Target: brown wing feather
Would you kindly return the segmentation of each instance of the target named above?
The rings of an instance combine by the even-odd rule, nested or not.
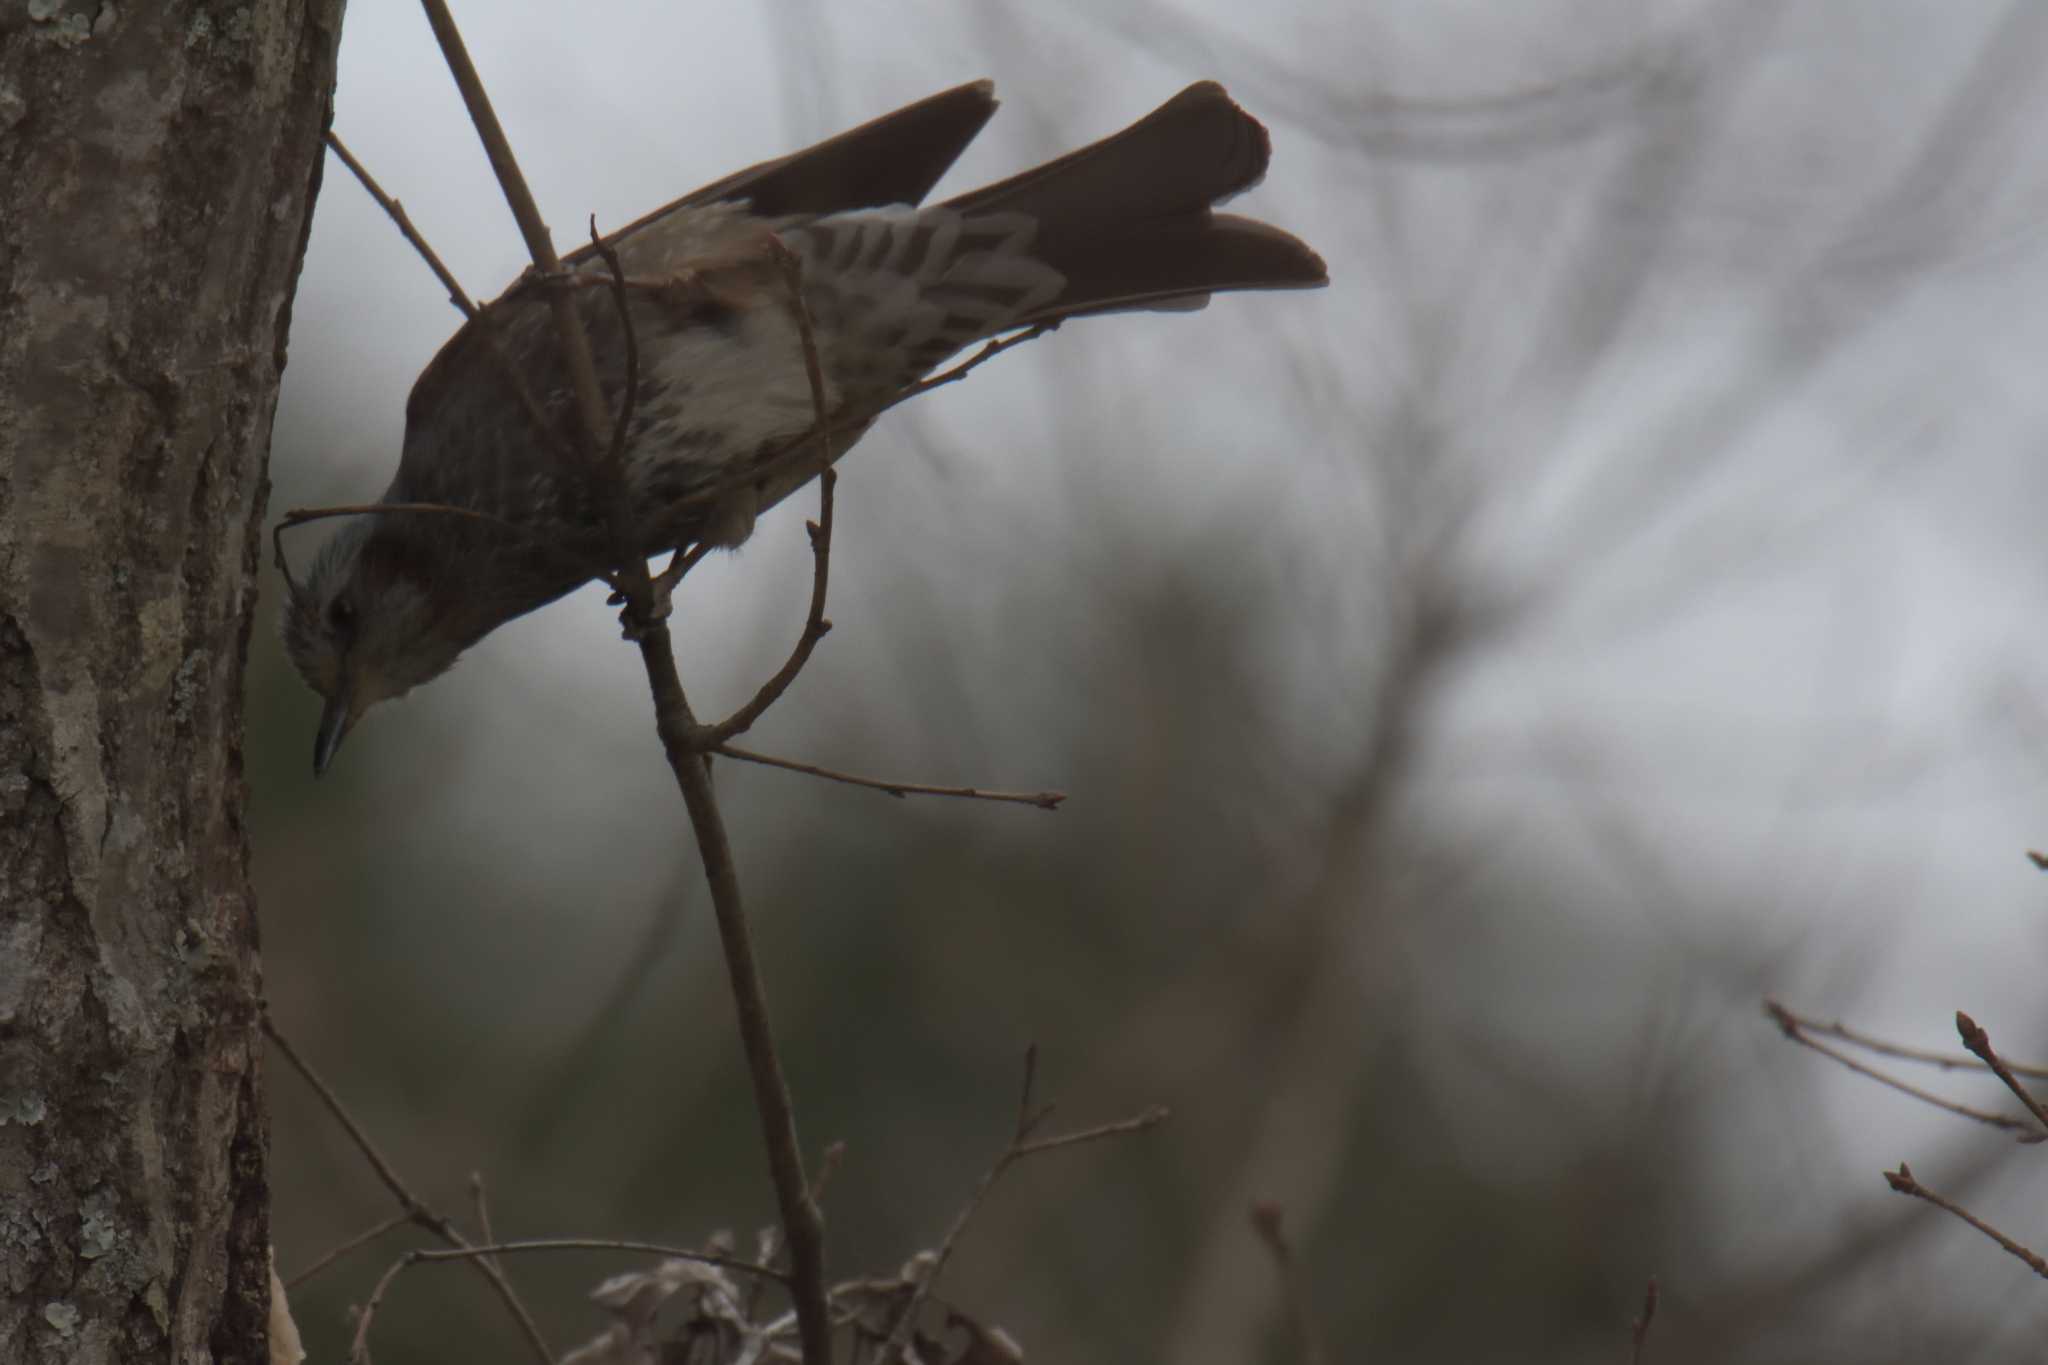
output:
[[[764,217],[808,216],[890,205],[920,203],[979,132],[997,108],[992,81],[982,79],[936,94],[794,153],[744,169],[671,202],[610,235],[611,242],[630,235],[678,209],[742,199],[750,200],[754,214]],[[586,246],[565,259],[573,263],[590,257],[594,249]]]

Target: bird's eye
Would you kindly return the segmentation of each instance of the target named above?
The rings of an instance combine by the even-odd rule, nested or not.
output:
[[[355,621],[355,609],[347,599],[338,597],[329,604],[327,615],[329,623],[335,630],[345,632],[353,628]]]

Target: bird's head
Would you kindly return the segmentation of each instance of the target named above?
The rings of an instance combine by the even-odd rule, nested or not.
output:
[[[378,517],[353,517],[323,549],[302,582],[292,583],[282,622],[283,643],[301,677],[326,701],[313,749],[315,775],[324,773],[350,729],[370,706],[401,695],[447,670],[474,637],[456,628],[433,591],[434,576],[419,546],[397,536],[379,535]]]

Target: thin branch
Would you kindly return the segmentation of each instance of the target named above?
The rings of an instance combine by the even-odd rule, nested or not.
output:
[[[1934,1066],[1944,1070],[1987,1071],[1988,1067],[1980,1059],[1928,1049],[1916,1048],[1884,1040],[1851,1028],[1838,1021],[1824,1021],[1792,1011],[1775,1001],[1766,1001],[1766,1008],[1775,1020],[1783,1015],[1807,1033],[1835,1038],[1877,1054]],[[2006,1063],[2016,1074],[2033,1079],[2048,1080],[2048,1067]]]
[[[1893,1191],[1924,1200],[1961,1220],[1995,1242],[2003,1249],[2026,1264],[2038,1276],[2048,1280],[2048,1262],[2025,1246],[2013,1240],[1951,1201],[1922,1185],[1915,1178],[1903,1161],[1897,1170],[1883,1173]]]
[[[334,1090],[318,1075],[279,1030],[266,1012],[261,1019],[264,1033],[318,1097],[406,1213],[410,1221],[458,1249],[471,1246],[450,1221],[415,1196],[343,1104]],[[533,1318],[503,1273],[489,1259],[477,1261],[478,1267],[522,1329],[544,1365],[552,1365],[553,1355]],[[380,1281],[377,1293],[381,1294],[385,1281]]]
[[[1025,1074],[1015,1135],[984,1174],[918,1278],[916,1288],[896,1322],[883,1349],[873,1357],[879,1365],[886,1365],[903,1357],[920,1311],[937,1283],[962,1235],[997,1182],[1013,1165],[1035,1155],[1144,1131],[1170,1118],[1170,1110],[1156,1105],[1131,1118],[1048,1138],[1032,1140],[1027,1136],[1051,1111],[1051,1106],[1033,1109],[1037,1045],[1032,1044],[1025,1056]]]
[[[1965,1013],[1959,1010],[1955,1017],[1957,1029],[1965,1048],[1982,1060],[2020,1101],[2048,1134],[2048,1114],[2015,1073],[1994,1051],[1987,1032]]]
[[[1322,1365],[1327,1360],[1308,1301],[1307,1291],[1284,1229],[1282,1207],[1276,1203],[1262,1200],[1251,1209],[1252,1226],[1272,1258],[1280,1277],[1282,1290],[1296,1339],[1299,1356],[1304,1365]]]
[[[1929,1105],[1971,1120],[2019,1134],[2023,1141],[2035,1142],[2042,1138],[2031,1122],[2021,1118],[1974,1109],[1894,1078],[1811,1037],[1795,1017],[1772,1002],[1766,1001],[1765,1011],[1778,1025],[1787,1038],[1834,1061],[1848,1069]]]
[[[890,781],[857,775],[764,754],[722,742],[710,751],[725,757],[879,791],[900,799],[914,794],[1030,805],[1055,811],[1067,797],[1065,793],[1056,791],[1020,792]]]
[[[329,1250],[284,1282],[287,1291],[294,1291],[342,1257],[396,1229],[412,1222],[410,1214],[402,1211],[350,1238]]]
[[[829,585],[830,555],[834,518],[836,475],[834,471],[825,386],[812,318],[802,293],[802,261],[778,236],[768,235],[768,249],[782,272],[797,320],[801,349],[813,404],[820,501],[819,519],[806,525],[814,560],[812,593],[803,628],[785,663],[760,688],[751,700],[696,740],[700,749],[711,749],[748,730],[787,690],[806,665],[817,644],[833,627],[824,615]]]

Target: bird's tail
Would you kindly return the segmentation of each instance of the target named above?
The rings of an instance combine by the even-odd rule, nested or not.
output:
[[[1059,296],[1019,322],[1030,323],[1121,309],[1200,308],[1213,291],[1317,287],[1328,283],[1326,264],[1306,243],[1266,223],[1212,212],[1213,206],[1255,185],[1264,176],[1271,151],[1267,131],[1212,81],[1193,84],[1139,122],[1116,134],[1010,179],[947,202],[969,218],[986,213],[1019,212],[1038,220],[1032,254],[1067,277]]]

